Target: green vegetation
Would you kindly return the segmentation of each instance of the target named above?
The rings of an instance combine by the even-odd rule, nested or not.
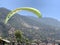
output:
[[[23,36],[23,33],[21,31],[17,30],[15,31],[15,35],[17,42],[22,42],[23,38],[22,40]]]
[[[28,45],[30,41],[29,40],[29,39],[24,36],[23,37],[23,32],[19,30],[16,30],[15,32],[15,36],[18,44],[21,43],[26,43],[26,45]]]

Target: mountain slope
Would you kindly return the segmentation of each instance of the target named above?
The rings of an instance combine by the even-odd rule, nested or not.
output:
[[[44,17],[40,19],[33,17],[28,17],[39,22],[43,23],[47,25],[53,26],[57,28],[60,28],[60,21],[57,20],[53,18],[48,17]]]
[[[54,38],[54,39],[60,39],[60,28],[58,28],[56,26],[53,26],[56,25],[56,23],[58,23],[59,21],[56,21],[55,23],[53,22],[54,23],[54,25],[52,25],[52,21],[54,21],[55,19],[53,20],[50,18],[48,19],[48,18],[41,18],[41,19],[33,18],[34,17],[22,16],[22,15],[16,14],[9,21],[7,25],[3,24],[3,25],[5,25],[6,29],[5,28],[1,29],[2,25],[1,25],[0,29],[1,29],[0,32],[2,32],[3,33],[4,31],[3,30],[5,30],[5,32],[7,32],[8,33],[10,30],[12,31],[11,28],[14,27],[13,29],[15,28],[15,30],[20,30],[24,32],[24,35],[27,37],[31,39],[41,39],[41,38],[44,39],[44,38],[52,38],[52,39]],[[3,23],[7,15],[11,11],[5,8],[0,8],[0,22]],[[51,22],[49,23],[49,22]],[[59,24],[60,25],[60,23]],[[50,25],[49,24],[50,24]]]

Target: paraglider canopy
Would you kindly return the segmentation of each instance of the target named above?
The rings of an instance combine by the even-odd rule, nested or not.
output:
[[[33,13],[39,17],[42,17],[40,11],[34,8],[26,7],[21,7],[23,8],[18,8],[10,12],[7,16],[4,23],[7,24],[8,20],[16,13],[19,11],[20,11],[24,10],[29,11]]]

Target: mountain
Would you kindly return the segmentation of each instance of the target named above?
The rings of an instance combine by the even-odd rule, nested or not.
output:
[[[20,30],[24,32],[24,35],[30,39],[46,39],[44,38],[51,39],[49,38],[54,39],[60,39],[60,27],[59,29],[60,25],[60,24],[58,20],[51,18],[47,18],[47,17],[39,19],[39,18],[32,17],[24,16],[21,15],[16,13],[9,21],[6,26],[4,23],[4,21],[8,13],[12,11],[8,9],[2,7],[1,9],[0,7],[0,31],[1,33],[0,34],[2,35],[8,36],[9,33],[10,35],[10,33],[15,31],[16,30]],[[6,34],[6,35],[5,35],[5,34]]]
[[[40,19],[33,17],[29,17],[32,19],[45,24],[48,25],[56,27],[56,28],[60,28],[60,21],[59,21],[56,19],[48,17],[44,17]]]

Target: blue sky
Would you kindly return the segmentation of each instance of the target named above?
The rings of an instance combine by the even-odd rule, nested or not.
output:
[[[12,10],[16,8],[23,7],[32,7],[37,9],[41,12],[43,17],[49,17],[54,18],[60,20],[60,0],[0,0],[0,7],[4,7],[8,9]],[[35,15],[29,12],[23,11],[21,12],[17,12],[20,14],[30,16],[35,16]]]

